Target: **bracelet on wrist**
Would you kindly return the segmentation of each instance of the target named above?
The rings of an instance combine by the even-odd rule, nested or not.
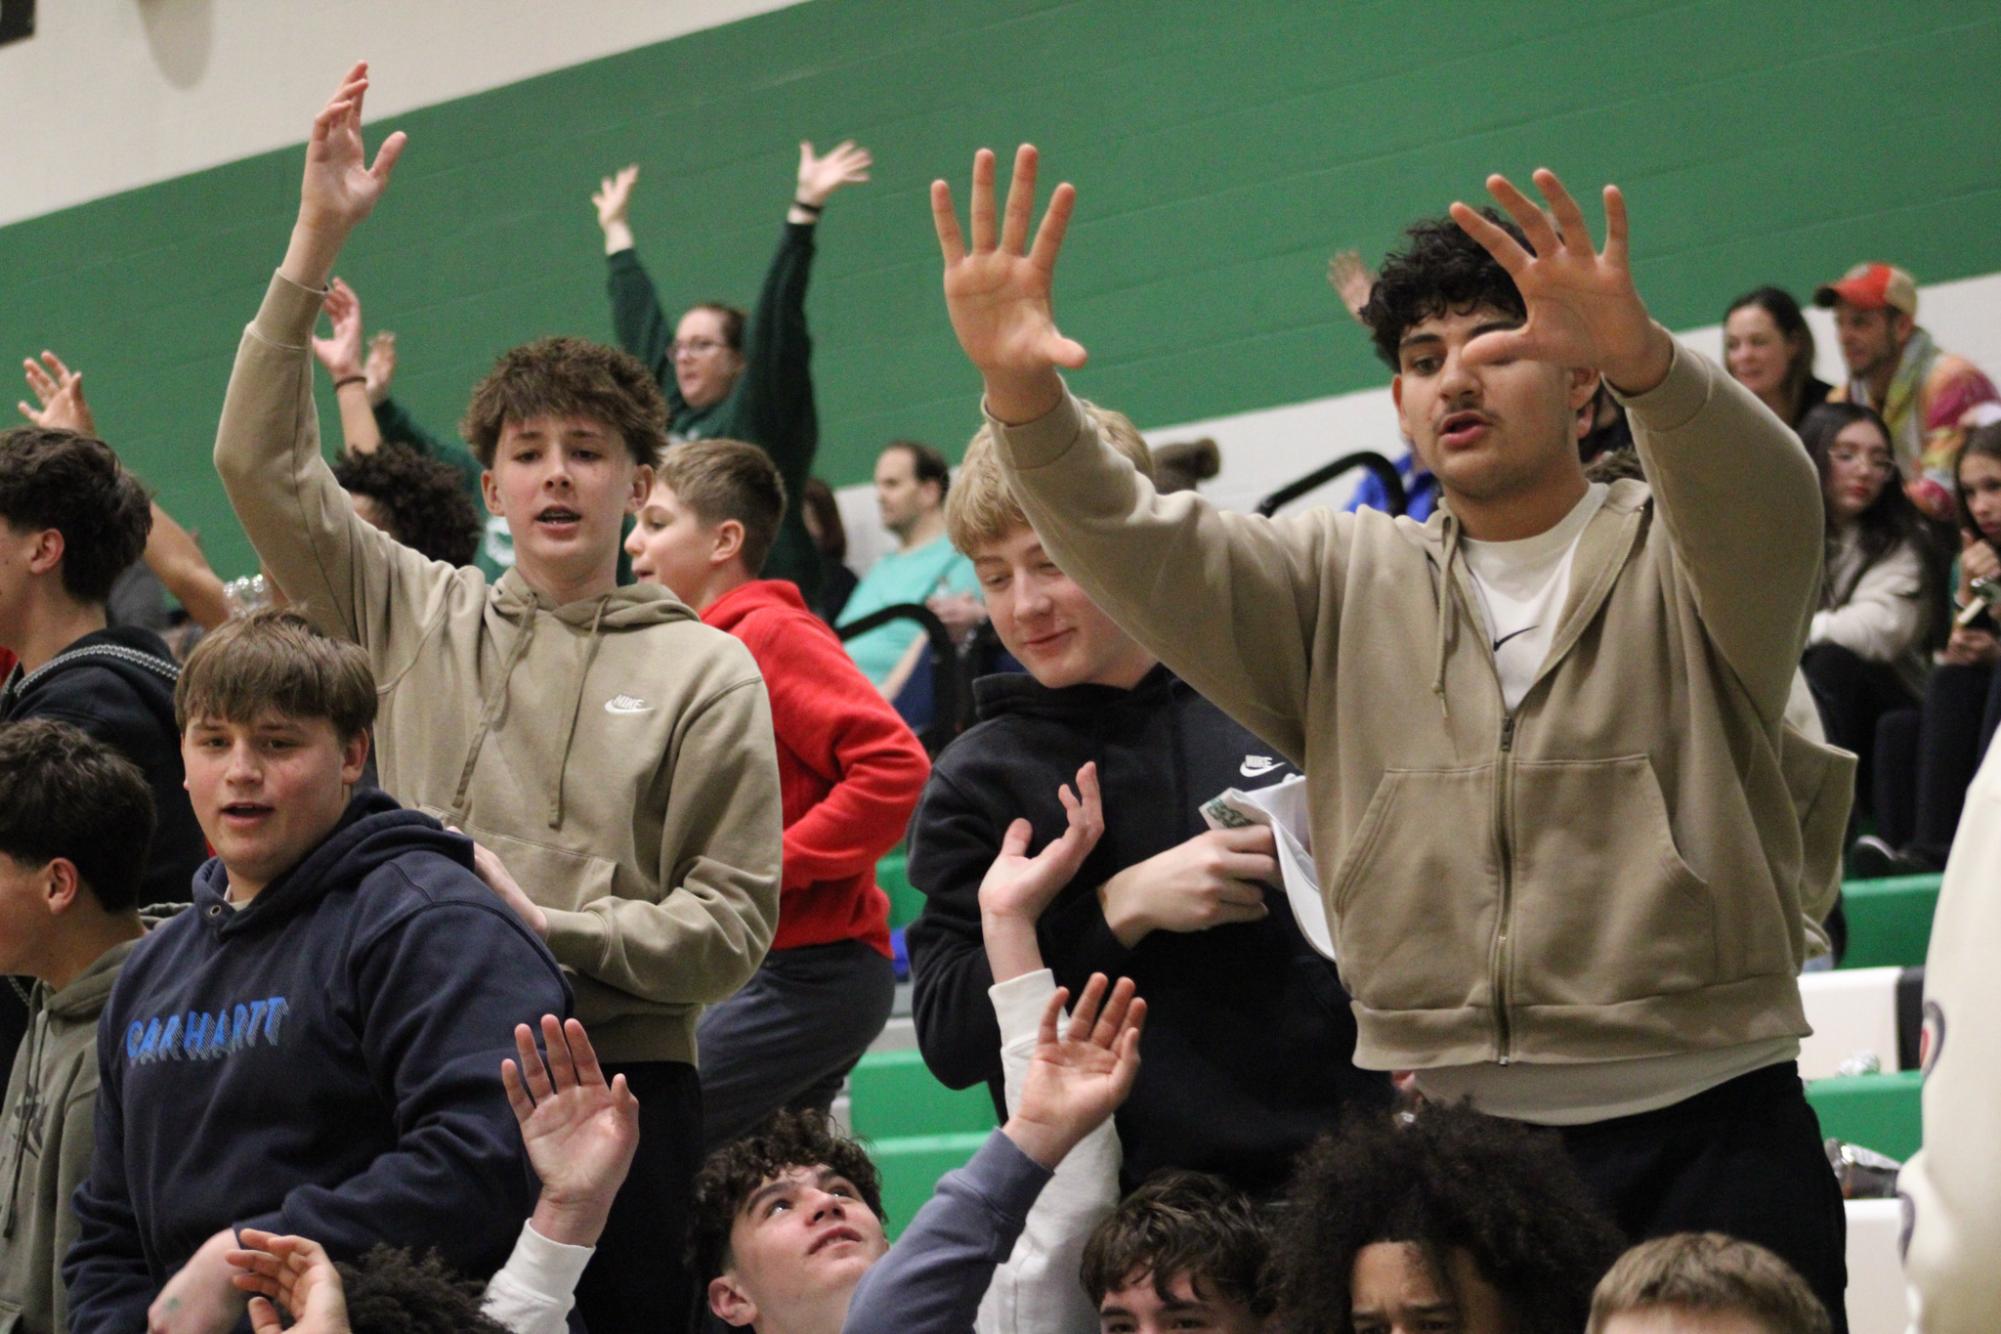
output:
[[[366,384],[366,376],[361,373],[338,378],[334,382],[334,388],[336,392],[352,384]]]
[[[793,207],[817,216],[823,212],[824,205],[809,203],[795,197]]]

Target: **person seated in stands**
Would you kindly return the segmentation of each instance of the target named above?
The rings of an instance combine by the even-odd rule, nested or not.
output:
[[[1283,1225],[1274,1229],[1275,1284],[1282,1327],[1298,1334],[1375,1334],[1389,1330],[1448,1330],[1456,1334],[1575,1334],[1587,1321],[1594,1286],[1623,1249],[1622,1236],[1597,1205],[1554,1135],[1457,1106],[1426,1104],[1412,1117],[1351,1118],[1302,1158],[1286,1199]]]
[[[1765,1248],[1716,1233],[1688,1233],[1653,1239],[1625,1252],[1602,1278],[1593,1292],[1587,1334],[1829,1334],[1832,1325],[1825,1307],[1792,1268]]]
[[[2001,725],[2001,642],[1997,637],[1997,617],[2001,617],[2001,424],[1989,424],[1969,433],[1956,467],[1961,537],[1955,614],[1949,638],[1925,684],[1922,709],[1913,715],[1886,717],[1879,727],[1876,797],[1878,833],[1858,838],[1850,855],[1856,876],[1936,873],[1943,868],[1958,826],[1967,788]],[[1898,827],[1891,818],[1900,789],[1915,790],[1908,827]],[[1902,766],[1888,758],[1893,751],[1906,757]]]
[[[1197,496],[1157,496],[1141,471],[1104,441],[1059,374],[1088,357],[1055,323],[1052,281],[1076,191],[1059,186],[1039,229],[1031,229],[1036,154],[1023,145],[1003,216],[991,152],[975,156],[971,249],[943,181],[932,188],[948,316],[976,370],[1011,489],[1055,563],[1142,646],[1307,773],[1311,848],[1359,1034],[1354,1061],[1373,1070],[1411,1070],[1425,1096],[1556,1129],[1580,1174],[1631,1236],[1714,1229],[1747,1236],[1789,1259],[1833,1307],[1845,1289],[1843,1206],[1797,1073],[1798,1039],[1808,1031],[1796,977],[1808,954],[1803,895],[1823,892],[1841,852],[1839,820],[1805,828],[1787,755],[1807,746],[1826,772],[1841,758],[1792,735],[1783,721],[1819,586],[1825,536],[1820,485],[1799,439],[1747,391],[1652,320],[1631,279],[1624,197],[1608,187],[1604,249],[1554,173],[1535,173],[1547,210],[1499,175],[1487,183],[1508,219],[1460,205],[1415,227],[1384,267],[1365,310],[1406,432],[1441,481],[1442,503],[1426,524],[1323,510],[1269,520],[1217,511]],[[1595,488],[1581,475],[1576,426],[1603,378],[1625,404],[1648,480]]]
[[[697,1029],[706,1148],[735,1138],[783,1107],[828,1112],[846,1076],[889,1019],[894,993],[887,897],[875,881],[876,862],[901,841],[931,765],[916,737],[849,659],[831,630],[809,611],[795,583],[759,577],[776,540],[787,499],[779,472],[765,451],[742,441],[708,440],[679,444],[666,453],[626,547],[637,579],[666,587],[700,614],[704,623],[732,634],[750,648],[769,694],[785,810],[779,922],[771,950],[744,989],[705,1012]]]
[[[1166,1334],[1170,1331],[1208,1331],[1214,1334],[1259,1334],[1273,1306],[1264,1277],[1272,1238],[1254,1203],[1219,1178],[1207,1174],[1169,1171],[1156,1175],[1123,1200],[1090,1237],[1083,1254],[1081,1276],[1086,1292],[1097,1309],[1102,1334]]]
[[[1826,403],[1808,412],[1799,433],[1818,469],[1824,494],[1827,555],[1819,608],[1811,622],[1802,667],[1822,709],[1830,742],[1858,755],[1857,808],[1866,809],[1871,788],[1877,724],[1887,713],[1914,704],[1922,696],[1933,639],[1943,640],[1944,596],[1936,542],[1928,523],[1896,482],[1897,466],[1888,428],[1873,410],[1850,403]]]
[[[639,259],[628,215],[640,168],[633,164],[602,180],[592,199],[604,240],[613,327],[619,344],[653,372],[667,399],[673,441],[726,438],[751,442],[770,453],[791,496],[803,493],[819,441],[806,312],[806,295],[818,224],[830,196],[843,187],[868,181],[872,158],[866,149],[844,140],[823,156],[802,140],[795,189],[782,236],[752,312],[718,300],[695,304],[670,327],[654,285]],[[810,602],[819,593],[820,563],[800,514],[788,514],[773,551],[769,574],[798,584]]]
[[[1177,677],[1115,624],[1049,556],[1003,473],[988,431],[970,444],[945,512],[951,541],[971,559],[1001,642],[1028,670],[984,677],[974,684],[980,721],[940,754],[911,829],[909,876],[926,903],[907,931],[918,1042],[932,1074],[954,1089],[985,1082],[1004,1109],[1003,1037],[988,990],[1000,982],[984,938],[983,882],[999,860],[1051,845],[1072,823],[1062,786],[1093,763],[1095,788],[1074,798],[1102,811],[1102,833],[1030,916],[1038,970],[1046,962],[1056,985],[1077,989],[1094,971],[1131,974],[1152,1005],[1147,1070],[1117,1119],[1121,1181],[1128,1190],[1166,1166],[1216,1172],[1251,1193],[1272,1194],[1282,1185],[1292,1157],[1345,1108],[1388,1104],[1388,1080],[1353,1067],[1354,1025],[1333,963],[1313,952],[1280,890],[1273,831],[1269,827],[1207,828],[1200,807],[1227,789],[1259,790],[1297,771]],[[1151,467],[1145,444],[1122,415],[1087,408],[1098,439],[1141,476]]]
[[[156,927],[126,961],[102,1019],[93,1164],[74,1198],[79,1233],[63,1264],[72,1328],[80,1334],[164,1327],[222,1334],[244,1313],[226,1258],[244,1228],[305,1233],[350,1258],[378,1243],[437,1245],[453,1265],[476,1270],[499,1262],[530,1196],[518,1145],[500,1110],[497,1067],[511,1032],[496,1016],[568,1010],[570,991],[555,957],[474,874],[472,844],[377,791],[356,792],[378,699],[363,649],[320,635],[297,613],[267,610],[224,625],[195,648],[174,695],[192,801],[215,855],[196,878],[194,905]]]
[[[928,604],[957,636],[984,618],[970,561],[953,546],[946,532],[945,505],[951,485],[950,470],[943,456],[931,447],[912,441],[893,441],[880,452],[875,465],[874,482],[881,521],[897,540],[897,550],[879,558],[863,575],[843,609],[837,626],[847,626],[884,608],[902,604]],[[895,700],[918,667],[927,643],[924,633],[907,620],[896,620],[845,639],[848,654],[886,697]],[[913,719],[920,728],[929,718]]]
[[[1798,431],[1807,412],[1827,400],[1834,388],[1813,374],[1816,351],[1813,335],[1796,300],[1782,288],[1764,285],[1739,297],[1727,308],[1723,327],[1724,365],[1731,376],[1760,399],[1781,420]]]
[[[821,586],[813,605],[816,614],[830,625],[837,624],[841,612],[859,581],[859,576],[846,564],[847,535],[834,492],[824,480],[816,476],[808,479],[802,499],[801,518],[820,557],[821,569]]]
[[[31,976],[28,1030],[0,1104],[0,1236],[0,1309],[17,1317],[19,1334],[58,1334],[68,1328],[68,1305],[59,1267],[78,1230],[70,1199],[90,1167],[98,1080],[97,1021],[124,961],[145,931],[137,907],[154,820],[152,799],[143,776],[127,759],[67,723],[40,718],[0,726],[0,973]]]
[[[620,1201],[580,1300],[593,1334],[615,1334],[640,1312],[693,1307],[679,1268],[659,1259],[678,1250],[688,1189],[699,1161],[700,1102],[694,1031],[702,1006],[726,999],[754,974],[776,927],[782,804],[766,692],[748,651],[659,587],[617,585],[623,521],[644,499],[665,440],[666,406],[649,371],[627,353],[574,338],[546,338],[503,353],[472,395],[461,432],[482,461],[485,499],[514,535],[515,564],[492,585],[478,569],[432,563],[361,519],[321,456],[308,344],[337,254],[382,197],[405,138],[390,134],[370,164],[360,130],[367,66],[354,66],[313,124],[290,246],[239,346],[213,456],[238,518],[276,583],[323,630],[361,644],[383,688],[378,732],[382,788],[477,840],[484,876],[577,979],[579,1009],[611,1067],[631,1080],[647,1130],[633,1175],[643,1185]]]

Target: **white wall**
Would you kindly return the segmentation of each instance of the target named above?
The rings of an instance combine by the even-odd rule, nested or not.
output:
[[[41,0],[34,36],[0,49],[0,80],[10,110],[0,144],[0,225],[298,142],[343,71],[354,59],[370,59],[373,83],[366,112],[370,120],[504,85],[571,65],[784,7],[794,0],[305,0]]]

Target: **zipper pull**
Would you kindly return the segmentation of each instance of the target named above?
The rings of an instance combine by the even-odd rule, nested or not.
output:
[[[1500,750],[1505,753],[1511,750],[1516,724],[1516,714],[1510,713],[1504,716],[1500,739]]]

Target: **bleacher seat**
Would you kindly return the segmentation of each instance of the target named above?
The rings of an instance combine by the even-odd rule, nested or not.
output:
[[[1841,966],[1846,969],[1892,966],[1921,966],[1925,959],[1941,875],[1924,875],[1873,880],[1847,881],[1843,888],[1843,901],[1848,924],[1848,947]]]
[[[965,1090],[951,1090],[936,1081],[915,1049],[867,1053],[850,1076],[849,1113],[854,1132],[866,1142],[882,1174],[885,1207],[894,1237],[929,1196],[941,1175],[966,1163],[997,1123],[992,1101],[984,1085]]]

